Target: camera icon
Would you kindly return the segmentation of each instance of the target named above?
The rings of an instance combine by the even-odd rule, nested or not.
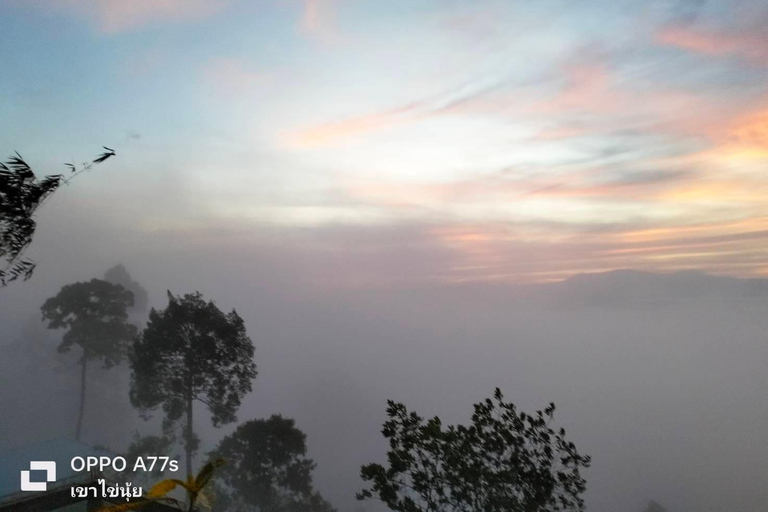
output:
[[[56,461],[30,461],[30,470],[21,470],[20,487],[22,491],[47,491],[47,482],[54,482],[56,479]],[[30,471],[33,470],[42,470],[46,471],[46,481],[42,482],[34,482],[30,481]]]

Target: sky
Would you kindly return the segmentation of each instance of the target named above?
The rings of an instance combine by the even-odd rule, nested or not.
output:
[[[244,251],[291,247],[294,252],[350,269],[328,280],[348,286],[399,286],[411,283],[498,281],[550,282],[583,272],[630,268],[664,272],[691,269],[746,278],[768,274],[765,244],[768,233],[768,45],[764,30],[768,8],[758,1],[610,1],[576,2],[295,0],[135,0],[1,0],[4,24],[0,55],[0,114],[7,129],[0,132],[0,146],[9,155],[18,150],[40,174],[63,172],[63,162],[89,160],[105,145],[117,150],[118,157],[73,182],[68,200],[112,223],[125,236],[147,239],[183,235],[187,243]],[[378,272],[376,258],[409,262],[388,273]],[[327,268],[311,278],[329,279]]]

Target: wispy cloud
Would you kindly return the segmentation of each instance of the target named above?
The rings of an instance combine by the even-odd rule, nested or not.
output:
[[[466,106],[482,101],[484,97],[498,89],[499,85],[483,86],[464,84],[446,91],[391,108],[350,117],[337,121],[331,121],[289,131],[282,136],[286,146],[296,149],[302,149],[335,146],[345,140],[388,128],[410,124],[436,116],[459,113]]]
[[[373,131],[384,129],[397,125],[412,122],[414,119],[413,115],[419,111],[419,104],[415,103],[380,112],[317,125],[287,133],[282,138],[288,147],[299,149],[305,149],[336,145],[345,140],[366,134]]]
[[[548,73],[529,82],[503,76],[490,81],[484,77],[474,77],[459,85],[435,94],[385,109],[290,130],[283,134],[283,141],[292,149],[332,147],[373,132],[404,127],[431,119],[449,117],[486,120],[527,126],[533,141],[549,142],[587,136],[608,135],[632,130],[683,137],[710,136],[720,121],[740,114],[735,104],[718,101],[711,91],[693,91],[664,84],[655,88],[644,88],[637,86],[605,57],[578,50],[563,61],[552,66]]]

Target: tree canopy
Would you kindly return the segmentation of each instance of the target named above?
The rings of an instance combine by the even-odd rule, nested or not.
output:
[[[515,404],[504,402],[501,390],[497,389],[492,399],[475,404],[470,427],[461,425],[444,427],[438,417],[426,421],[415,412],[408,412],[403,404],[389,401],[386,420],[382,431],[390,446],[387,466],[375,463],[364,465],[361,470],[361,478],[372,485],[358,494],[358,499],[378,498],[392,510],[402,512],[532,512],[562,510],[583,510],[584,504],[581,495],[587,487],[579,469],[589,467],[590,457],[579,455],[574,444],[565,440],[565,430],[556,431],[549,426],[555,410],[554,404],[532,415],[517,411]]]
[[[58,352],[69,352],[75,344],[83,349],[83,359],[88,360],[101,359],[105,368],[109,368],[119,363],[136,332],[136,327],[125,322],[127,318],[127,309],[133,305],[133,294],[121,286],[97,279],[86,282],[80,282],[64,286],[55,297],[49,298],[42,307],[43,320],[48,322],[48,329],[67,329],[58,348]]]
[[[75,346],[82,348],[81,363],[81,385],[80,408],[76,431],[76,440],[80,438],[84,410],[87,362],[91,360],[101,360],[105,368],[110,368],[120,362],[136,332],[136,327],[126,322],[127,316],[127,309],[133,305],[133,294],[119,285],[96,279],[86,282],[80,282],[64,286],[55,297],[49,298],[42,306],[43,321],[47,321],[49,329],[67,329],[58,348],[58,352],[68,352]]]
[[[151,309],[147,325],[134,344],[130,358],[132,372],[130,398],[133,406],[146,413],[161,406],[165,416],[163,426],[166,433],[172,433],[179,421],[185,416],[184,439],[188,474],[192,474],[191,459],[199,444],[193,430],[193,402],[198,401],[206,406],[216,427],[236,420],[236,412],[243,398],[252,388],[252,382],[258,373],[253,359],[255,348],[247,335],[243,320],[234,310],[225,314],[211,301],[206,302],[199,292],[178,297],[168,292],[169,305],[162,311]]]
[[[251,420],[240,425],[235,432],[221,441],[211,456],[228,461],[216,474],[225,487],[219,491],[220,510],[251,509],[256,506],[261,512],[330,512],[334,509],[313,489],[311,473],[316,464],[306,456],[306,435],[295,426],[294,420],[276,414],[265,420]]]

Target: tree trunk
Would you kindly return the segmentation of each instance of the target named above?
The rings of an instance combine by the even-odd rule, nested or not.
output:
[[[193,479],[192,466],[193,419],[193,401],[191,391],[187,399],[187,415],[186,438],[185,447],[187,479]],[[193,493],[188,490],[187,493],[187,500],[189,507],[188,512],[191,512],[194,504]]]
[[[187,399],[187,413],[186,440],[185,444],[186,458],[186,468],[188,477],[192,475],[192,452],[193,430],[193,401],[190,393]]]
[[[186,382],[187,388],[186,392],[187,404],[187,409],[186,413],[187,419],[185,448],[187,479],[193,478],[192,467],[193,426],[193,401],[194,397],[192,368],[193,348],[192,341],[187,331],[184,333],[187,343],[187,352],[185,357],[185,361],[187,369],[186,374]],[[187,495],[190,512],[192,510],[193,502],[193,493],[188,490]]]
[[[81,433],[82,422],[84,414],[85,396],[86,377],[87,359],[84,351],[81,361],[81,379],[80,402],[79,412],[76,429],[76,441],[80,441]]]

